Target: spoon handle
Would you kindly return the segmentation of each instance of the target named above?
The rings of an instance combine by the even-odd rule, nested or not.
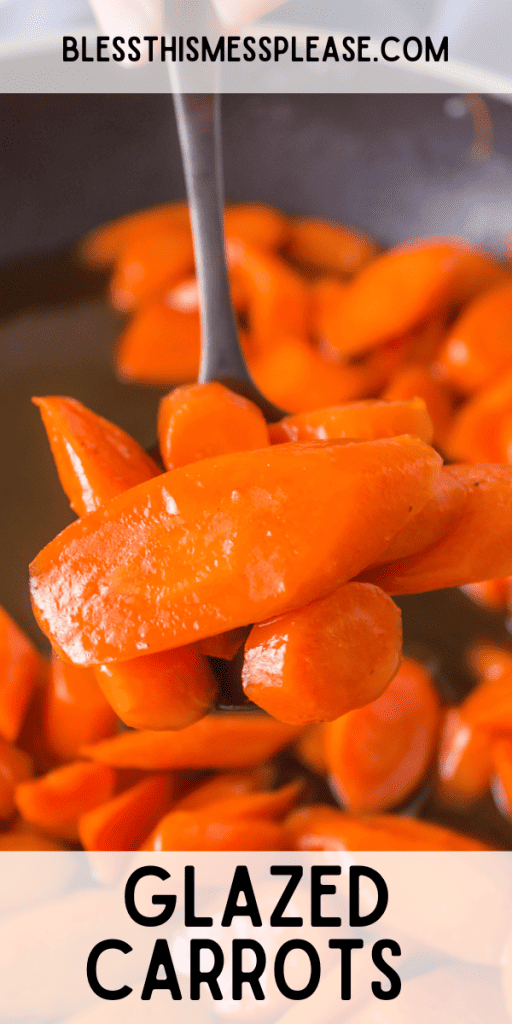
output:
[[[255,402],[263,412],[268,422],[275,422],[285,414],[261,395],[251,379],[240,347],[236,323],[231,300],[225,253],[225,240],[223,210],[222,166],[220,135],[220,97],[215,93],[198,94],[175,91],[173,97],[191,216],[197,277],[199,286],[202,342],[199,382],[220,381]]]

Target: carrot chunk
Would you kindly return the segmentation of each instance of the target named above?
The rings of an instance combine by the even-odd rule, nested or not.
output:
[[[204,385],[199,384],[175,389],[161,401],[158,416],[158,433],[161,453],[165,466],[170,470],[210,457],[266,447],[269,442],[267,425],[259,408],[253,403],[218,383],[212,382]]]
[[[481,728],[474,727],[464,719],[458,708],[452,708],[445,713],[438,756],[438,769],[437,792],[442,802],[448,806],[463,810],[479,800],[488,791],[492,770],[492,734]]]
[[[116,498],[104,508],[72,524],[44,549],[32,564],[32,595],[36,616],[55,647],[77,664],[104,663],[183,645],[221,631],[269,618],[314,600],[355,575],[376,558],[399,529],[427,502],[440,462],[439,456],[421,441],[408,437],[353,444],[337,441],[275,446],[258,451],[216,457],[164,474]]]
[[[326,720],[330,721],[379,697],[400,665],[402,633],[400,612],[396,605],[377,588],[360,583],[347,583],[326,597],[295,611],[254,626],[246,643],[242,679],[245,692],[249,699],[281,721],[304,725]]]
[[[61,839],[73,841],[78,838],[77,821],[81,815],[110,799],[113,794],[115,785],[115,773],[109,765],[77,761],[51,772],[40,778],[21,783],[16,787],[15,794],[16,804],[23,818],[28,822]]]
[[[397,674],[382,695],[366,706],[350,712],[327,726],[325,732],[325,754],[331,782],[346,808],[355,813],[383,811],[399,804],[416,789],[428,770],[436,746],[440,714],[439,701],[428,672],[419,664],[405,658]]]
[[[163,386],[195,380],[198,376],[200,359],[200,322],[197,310],[185,311],[171,307],[164,298],[157,298],[136,311],[119,340],[114,359],[118,375],[122,380]]]
[[[238,796],[247,793],[251,793],[266,789],[272,780],[272,767],[263,765],[256,768],[238,772],[224,772],[195,787],[183,796],[175,805],[175,810],[193,810],[204,807],[222,800]]]
[[[162,232],[137,237],[128,241],[118,257],[114,273],[110,283],[110,297],[113,305],[119,312],[128,312],[138,307],[144,302],[157,296],[161,292],[192,272],[194,265],[194,252],[189,228],[175,229],[172,233]]]
[[[99,687],[93,669],[84,668],[63,662],[54,655],[51,664],[51,669],[46,694],[46,704],[44,714],[44,733],[49,747],[56,756],[64,761],[76,758],[82,745],[86,743],[94,743],[115,733],[118,725],[117,717]]]
[[[21,729],[30,699],[44,668],[44,661],[38,654],[30,641],[18,627],[5,610],[0,608],[0,735],[11,743],[16,739]]]
[[[496,381],[500,375],[512,370],[512,281],[509,279],[486,291],[467,306],[453,325],[439,356],[438,364],[448,381],[461,393],[468,394],[481,390]]]
[[[217,819],[212,808],[208,808],[208,813],[199,814],[195,811],[182,811],[169,814],[154,831],[143,847],[144,850],[195,851],[263,851],[284,850],[288,848],[289,842],[288,830],[282,825],[275,822],[261,819],[228,818],[221,810]]]
[[[287,248],[288,254],[300,263],[319,271],[350,277],[359,271],[377,255],[377,245],[364,234],[350,227],[315,218],[298,218],[291,221],[290,238]]]
[[[23,751],[9,744],[4,740],[0,738],[0,819],[10,819],[16,808],[14,796],[16,785],[29,779],[32,775],[32,765],[31,758]]]
[[[78,818],[78,832],[82,846],[88,851],[129,851],[138,849],[165,813],[171,800],[172,784],[169,776],[156,775],[149,777],[138,784],[87,812]]]
[[[190,226],[188,204],[182,201],[161,205],[122,217],[99,227],[87,234],[81,245],[81,257],[88,262],[99,266],[108,265],[118,258],[127,245],[154,232],[181,230]]]
[[[126,432],[71,398],[50,396],[43,398],[34,398],[33,402],[39,407],[61,483],[74,511],[80,516],[95,510],[119,493],[159,474],[160,470],[149,456]]]
[[[367,441],[407,434],[417,436],[427,443],[432,442],[432,425],[425,404],[422,399],[413,398],[407,401],[368,400],[327,408],[286,417],[268,428],[272,443],[299,442],[337,438],[355,438]]]
[[[206,661],[193,644],[136,658],[119,663],[111,663],[96,667],[96,678],[106,699],[119,717],[126,725],[138,729],[181,729],[190,725],[205,714],[215,698],[217,683]],[[82,743],[94,742],[92,738]]]
[[[389,851],[471,851],[490,849],[480,842],[467,836],[425,821],[394,815],[357,816],[348,814],[326,805],[316,805],[296,810],[286,822],[290,834],[294,839],[296,849],[303,851],[326,850]]]
[[[84,747],[82,753],[98,762],[119,767],[135,767],[155,771],[178,768],[222,769],[251,767],[271,757],[293,740],[299,730],[295,727],[284,725],[262,715],[244,714],[208,715],[187,728],[177,732],[151,731],[146,730],[124,733],[95,745]]]

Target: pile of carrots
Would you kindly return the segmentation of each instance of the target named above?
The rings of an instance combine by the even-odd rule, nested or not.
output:
[[[37,398],[61,483],[78,518],[40,553],[30,567],[33,610],[54,651],[47,665],[4,612],[0,622],[0,651],[5,664],[0,710],[3,849],[82,847],[87,850],[485,849],[479,840],[397,813],[432,776],[441,800],[458,808],[471,806],[491,786],[507,817],[512,790],[512,721],[506,695],[507,675],[512,679],[512,653],[478,649],[473,663],[482,681],[460,708],[443,708],[426,666],[402,657],[401,618],[392,596],[512,577],[512,467],[467,449],[464,463],[443,464],[471,403],[450,366],[454,333],[492,294],[512,285],[512,275],[500,262],[468,245],[450,240],[425,240],[379,255],[375,244],[352,229],[282,215],[268,208],[244,206],[226,210],[226,234],[233,296],[249,367],[262,391],[291,414],[269,427],[257,407],[219,384],[181,384],[162,399],[158,415],[159,465],[124,431],[69,397]],[[110,295],[117,309],[133,314],[115,356],[122,377],[161,385],[196,379],[199,359],[199,319],[188,209],[174,204],[100,228],[85,240],[81,255],[94,264],[114,264]],[[220,711],[219,668],[223,663],[238,680],[240,709]],[[491,363],[503,375],[504,348],[495,343]]]

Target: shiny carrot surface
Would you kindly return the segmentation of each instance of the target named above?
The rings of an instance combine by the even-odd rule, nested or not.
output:
[[[285,823],[296,844],[295,848],[302,851],[329,850],[381,851],[385,850],[406,851],[410,850],[467,851],[489,849],[483,843],[459,833],[428,822],[396,815],[355,816],[337,810],[330,806],[320,804],[297,810]]]
[[[6,612],[0,606],[0,736],[11,742],[15,740],[20,732],[30,699],[44,670],[44,663],[32,644]]]
[[[346,405],[331,407],[287,417],[275,424],[270,425],[269,432],[272,443],[303,442],[310,440],[325,440],[333,438],[355,438],[363,440],[374,440],[406,434],[417,436],[427,443],[432,442],[432,425],[423,399],[412,399],[404,401],[367,400]]]

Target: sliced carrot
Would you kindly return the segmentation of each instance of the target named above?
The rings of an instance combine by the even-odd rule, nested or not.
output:
[[[299,736],[295,744],[295,752],[300,761],[317,773],[323,775],[327,773],[327,764],[325,756],[325,731],[326,727],[325,723],[319,723],[305,729]]]
[[[255,404],[216,382],[198,384],[175,389],[160,402],[158,417],[158,432],[161,454],[168,471],[209,457],[265,447],[269,444],[268,430],[263,414]]]
[[[133,787],[82,815],[78,821],[78,831],[81,844],[87,851],[124,851],[137,850],[146,839],[168,808],[171,799],[172,789],[170,776],[150,776]]]
[[[139,237],[143,238],[156,230],[160,234],[162,230],[171,232],[185,228],[190,224],[187,202],[178,201],[133,213],[101,226],[90,232],[82,242],[80,251],[83,259],[94,265],[107,265],[119,257],[125,246]]]
[[[50,675],[47,689],[43,728],[49,748],[60,759],[66,761],[76,758],[82,745],[95,742],[112,735],[116,732],[118,723],[117,717],[99,687],[93,669],[85,668],[62,662],[55,654],[52,659]]]
[[[405,400],[415,398],[420,398],[424,401],[433,425],[435,443],[444,449],[451,419],[453,402],[452,397],[445,384],[435,375],[430,367],[416,363],[404,366],[398,369],[389,382],[383,394],[384,398],[390,401]]]
[[[463,719],[457,708],[451,708],[445,713],[438,756],[438,768],[437,795],[444,804],[463,811],[484,796],[489,787],[492,770],[492,735],[484,729],[475,728]]]
[[[445,450],[451,458],[474,462],[505,463],[509,462],[509,423],[512,410],[512,374],[508,374],[496,384],[472,396],[455,415],[446,438]]]
[[[157,298],[135,312],[118,343],[114,358],[117,372],[122,380],[163,386],[197,379],[200,360],[200,322],[197,310],[185,311],[172,307],[162,298]]]
[[[280,336],[295,335],[306,338],[309,330],[311,303],[309,289],[304,279],[278,256],[240,240],[227,240],[228,265],[246,291],[249,332],[254,347],[260,351],[272,347],[277,332]]]
[[[512,282],[509,277],[476,298],[462,312],[451,328],[438,360],[439,365],[447,379],[460,393],[469,394],[481,390],[497,380],[502,374],[512,371]]]
[[[245,203],[230,205],[225,209],[225,231],[227,239],[236,238],[266,250],[279,250],[285,245],[290,229],[288,220],[279,210],[260,204]]]
[[[439,468],[440,457],[420,440],[406,437],[351,444],[341,441],[288,444],[210,459],[164,474],[116,498],[104,508],[68,526],[32,563],[32,595],[37,618],[54,646],[77,664],[104,663],[171,648],[290,610],[326,594],[374,561],[399,529],[426,503]]]
[[[16,739],[21,729],[31,696],[44,669],[44,662],[30,641],[10,617],[4,609],[0,607],[0,735],[11,743]]]
[[[174,810],[193,810],[202,808],[222,800],[239,796],[248,793],[252,793],[269,788],[273,778],[272,766],[262,765],[255,768],[237,772],[223,772],[188,791],[175,805]]]
[[[317,270],[349,277],[356,273],[377,255],[377,247],[375,242],[364,234],[350,227],[315,218],[299,218],[292,220],[287,252],[292,258]]]
[[[492,732],[501,733],[512,730],[512,670],[487,679],[478,685],[458,708],[462,720],[473,728],[484,728]]]
[[[302,851],[324,850],[389,851],[473,851],[490,849],[479,841],[429,822],[396,815],[357,816],[344,813],[330,806],[320,804],[300,809],[292,814],[286,823],[290,836],[295,840],[295,849]]]
[[[263,818],[269,820],[281,820],[288,815],[296,804],[304,788],[304,780],[296,780],[276,790],[264,792],[248,792],[241,794],[233,794],[211,802],[208,806],[208,810],[213,817],[226,818],[230,820],[237,818]]]
[[[119,493],[159,474],[159,468],[140,446],[124,431],[102,417],[97,415],[74,399],[55,396],[32,399],[40,409],[62,486],[75,512],[80,516],[93,511]]]
[[[249,819],[212,816],[212,808],[208,808],[208,813],[199,814],[195,811],[182,811],[169,814],[154,831],[142,848],[144,850],[223,851],[263,851],[284,850],[288,848],[289,840],[288,830],[282,825],[275,822],[262,819]]]
[[[294,739],[298,732],[298,728],[279,723],[265,716],[249,714],[234,714],[209,715],[185,729],[177,732],[151,731],[144,730],[124,733],[95,745],[83,747],[83,754],[101,763],[122,767],[136,767],[154,771],[177,768],[223,769],[252,767],[271,757]]]
[[[190,229],[176,226],[172,232],[153,232],[128,239],[117,259],[115,269],[110,284],[110,296],[112,304],[119,312],[129,312],[156,296],[161,292],[192,272],[194,268],[194,254]]]
[[[379,812],[398,805],[417,788],[429,768],[436,746],[440,716],[439,700],[428,672],[418,663],[405,659],[395,677],[381,696],[366,706],[350,712],[327,726],[325,732],[325,755],[331,782],[344,805],[354,813]]]
[[[181,729],[190,725],[205,714],[215,699],[217,684],[212,672],[204,658],[192,644],[171,650],[158,652],[119,663],[114,663],[98,666],[96,670],[96,678],[106,699],[115,712],[126,725],[138,729]],[[95,741],[84,739],[83,744]]]
[[[29,779],[32,775],[32,764],[31,759],[27,753],[9,744],[0,737],[0,819],[10,819],[15,810],[15,803],[14,794],[16,785]]]
[[[113,794],[115,785],[115,773],[109,765],[77,761],[51,772],[40,778],[18,784],[15,791],[16,804],[22,816],[26,821],[59,838],[72,841],[77,840],[77,820],[83,814],[110,799]]]
[[[430,315],[436,315],[460,306],[470,298],[484,291],[493,285],[509,279],[507,272],[499,263],[470,245],[457,241],[436,238],[418,240],[390,251],[372,261],[348,286],[340,298],[340,302],[331,319],[331,327],[327,337],[328,342],[346,355],[358,353],[396,337],[401,337],[421,323]]]
[[[197,646],[199,651],[206,656],[232,661],[246,640],[250,629],[247,625],[210,637],[198,641]]]
[[[310,440],[325,440],[333,438],[357,438],[363,440],[374,440],[406,434],[417,436],[427,443],[432,442],[432,425],[423,399],[414,398],[406,401],[369,400],[356,402],[346,405],[336,406],[287,417],[269,426],[270,439],[272,443],[303,442]]]
[[[483,679],[490,680],[496,679],[506,674],[512,673],[512,650],[508,650],[498,645],[486,643],[479,643],[474,645],[470,648],[468,661],[471,667],[477,676],[482,676]]]
[[[469,486],[468,497],[458,520],[441,540],[428,549],[396,562],[389,563],[363,577],[391,594],[415,593],[462,585],[512,574],[512,467],[493,466],[452,466],[451,472],[456,473],[461,481]]]
[[[329,595],[302,608],[254,626],[246,642],[242,679],[244,690],[249,699],[280,721],[303,725],[334,719],[377,698],[396,672],[400,663],[402,635],[400,612],[396,605],[377,588],[360,583],[347,583]]]

